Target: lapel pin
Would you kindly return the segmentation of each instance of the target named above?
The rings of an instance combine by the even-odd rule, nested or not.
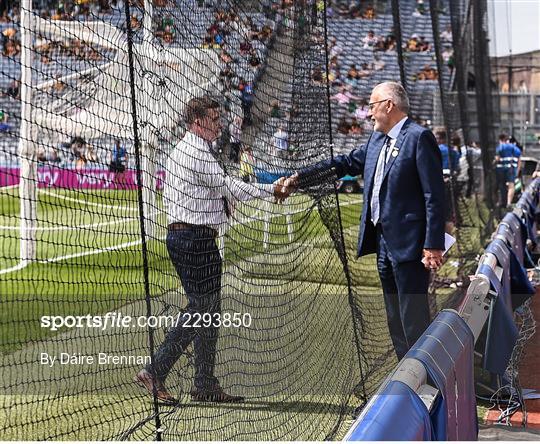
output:
[[[398,157],[397,156],[399,152],[398,150],[394,149],[391,154],[393,158],[394,157]]]

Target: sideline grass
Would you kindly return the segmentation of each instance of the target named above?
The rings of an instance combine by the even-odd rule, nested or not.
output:
[[[290,242],[286,215],[274,215],[270,225],[269,247],[265,250],[263,241],[264,221],[257,207],[247,205],[239,209],[237,218],[244,214],[247,224],[234,226],[229,232],[225,246],[224,309],[254,311],[260,324],[257,329],[241,331],[221,330],[219,367],[225,387],[251,395],[250,402],[242,408],[193,405],[185,396],[191,385],[192,365],[183,357],[169,382],[174,392],[184,394],[182,407],[163,416],[166,439],[324,439],[324,433],[337,424],[340,412],[347,415],[356,404],[353,397],[344,405],[355,381],[359,380],[351,317],[342,265],[316,210],[312,210],[303,196],[291,202],[294,239]],[[44,314],[70,314],[103,313],[115,309],[130,307],[138,313],[145,313],[140,246],[47,264],[39,263],[5,276],[0,286],[7,309],[0,314],[0,335],[2,339],[2,368],[10,369],[10,394],[1,398],[0,428],[3,439],[104,439],[119,435],[150,414],[151,403],[146,395],[136,391],[130,381],[135,368],[99,369],[63,368],[61,378],[36,365],[37,353],[44,349],[57,350],[68,347],[89,352],[111,347],[120,353],[148,351],[145,331],[94,336],[87,331],[65,331],[53,334],[39,327],[38,318]],[[371,394],[396,363],[394,358],[376,361],[390,347],[373,257],[356,261],[355,252],[360,205],[357,195],[340,197],[345,242],[357,305],[363,314],[366,327],[362,341],[364,371],[369,373],[367,392]],[[63,245],[65,252],[107,247],[120,236],[131,241],[138,238],[138,221],[106,226],[87,235],[83,230],[51,231],[41,251],[44,257],[58,254],[57,244]],[[151,288],[156,312],[174,312],[182,303],[177,280],[159,233],[149,243]],[[82,209],[74,202],[49,195],[41,204],[46,224],[103,223],[123,217],[128,211],[87,206]],[[135,199],[128,193],[89,193],[64,192],[67,197],[94,203],[126,205]],[[7,225],[18,217],[14,196],[8,194],[0,199],[2,223]],[[126,439],[153,439],[152,425],[147,424]],[[51,395],[61,379],[67,380],[66,396]],[[39,385],[44,380],[47,385],[33,391],[31,382]],[[106,391],[107,386],[121,391],[112,395]],[[27,391],[20,392],[19,379]],[[9,237],[7,231],[0,231],[4,239]],[[286,318],[290,312],[296,313],[295,318]]]

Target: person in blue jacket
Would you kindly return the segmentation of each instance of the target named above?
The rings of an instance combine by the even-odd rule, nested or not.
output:
[[[520,164],[521,150],[515,144],[511,144],[507,135],[503,132],[499,137],[499,144],[496,150],[495,158],[497,183],[500,196],[499,205],[504,206],[505,202],[507,207],[511,207],[515,192],[515,180],[519,173]]]
[[[366,144],[350,152],[302,169],[285,181],[287,192],[320,184],[322,180],[333,180],[348,175],[354,176],[364,174],[364,199],[357,252],[359,256],[376,253],[378,271],[382,286],[389,330],[398,359],[402,358],[430,324],[430,314],[427,296],[430,272],[438,269],[441,265],[445,242],[445,204],[441,154],[434,136],[431,131],[417,124],[408,117],[409,99],[402,86],[394,82],[385,82],[376,86],[371,93],[368,116],[374,123],[374,129]]]

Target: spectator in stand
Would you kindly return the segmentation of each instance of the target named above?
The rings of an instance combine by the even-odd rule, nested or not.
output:
[[[330,41],[330,58],[332,58],[336,56],[338,56],[343,53],[343,48],[337,41],[336,37],[332,37]]]
[[[276,156],[283,159],[287,157],[289,146],[289,136],[283,124],[278,127],[278,128],[274,134],[273,134],[275,153]]]
[[[256,165],[255,159],[254,159],[251,147],[244,145],[241,152],[240,157],[240,176],[242,180],[246,183],[254,182],[255,180],[254,166]]]
[[[220,79],[223,86],[223,92],[230,91],[235,85],[237,81],[237,77],[230,64],[228,64],[221,70],[220,75]]]
[[[19,100],[20,98],[20,80],[13,80],[8,88],[5,92],[5,96],[6,95],[13,98],[14,99]]]
[[[373,48],[377,43],[379,39],[375,34],[373,30],[369,30],[367,34],[362,40],[364,49],[371,48]]]
[[[222,48],[220,52],[220,60],[226,65],[227,65],[233,62],[233,59],[229,52],[227,50]]]
[[[89,144],[88,144],[86,149],[85,158],[86,162],[90,163],[94,163],[94,164],[98,162],[97,154],[93,145]]]
[[[215,49],[220,47],[214,43],[214,40],[212,36],[208,34],[205,37],[204,36],[202,48],[205,49]]]
[[[250,56],[249,61],[249,63],[250,67],[255,69],[259,67],[261,64],[261,62],[259,58],[254,51]]]
[[[335,100],[338,104],[343,105],[350,104],[348,103],[352,100],[358,100],[362,99],[358,97],[351,93],[350,88],[351,87],[346,86],[342,86],[339,92],[331,97],[331,100]]]
[[[125,146],[121,144],[120,140],[116,139],[114,143],[113,149],[110,158],[109,167],[109,171],[114,174],[114,179],[115,188],[123,189],[125,184],[125,173],[128,163],[128,154]]]
[[[8,115],[5,111],[0,109],[0,133],[6,133],[10,131],[11,130],[11,126],[8,122]]]
[[[356,18],[361,17],[361,5],[359,0],[351,0],[348,5],[344,5],[340,6],[338,11],[340,15],[345,16],[352,18]]]
[[[385,50],[388,51],[396,51],[397,47],[397,41],[395,36],[392,32],[392,34],[389,34],[385,39]]]
[[[419,50],[419,37],[417,34],[413,34],[407,42],[406,46],[406,50],[412,52],[418,52]]]
[[[365,10],[363,14],[362,13],[362,18],[369,20],[372,20],[376,18],[376,13],[374,7],[371,5],[369,5]]]
[[[381,58],[382,57],[378,54],[374,54],[374,61],[372,65],[372,67],[374,71],[379,71],[384,69],[386,64]]]
[[[37,158],[39,163],[40,162],[44,163],[47,162],[52,162],[57,163],[61,162],[61,157],[59,156],[57,150],[53,147],[49,147],[51,146],[46,147],[40,146],[38,150]]]
[[[454,67],[454,51],[452,47],[450,46],[446,46],[441,55],[443,60],[448,67],[451,72],[453,71]]]
[[[246,40],[244,40],[244,41],[240,43],[240,47],[239,47],[241,56],[242,55],[246,55],[249,54],[253,51],[253,47],[250,41]]]
[[[241,99],[242,107],[244,118],[244,125],[251,125],[252,121],[252,117],[251,110],[253,104],[254,98],[253,93],[252,86],[247,83],[241,91]]]
[[[418,17],[423,16],[427,14],[427,10],[425,5],[424,0],[417,0],[416,7],[415,11],[413,12],[413,16]]]
[[[329,64],[330,71],[334,71],[340,73],[341,71],[341,65],[339,61],[338,56],[335,56],[331,58]]]
[[[235,116],[233,120],[229,125],[230,141],[230,146],[229,159],[236,163],[239,161],[239,155],[241,142],[242,132],[242,118],[239,116]]]
[[[352,126],[350,124],[345,117],[343,117],[339,120],[336,131],[341,134],[348,135]]]
[[[352,135],[359,135],[363,134],[363,129],[362,127],[359,123],[356,118],[353,118],[350,127],[349,134]]]
[[[75,169],[78,171],[85,167],[86,161],[85,153],[86,149],[86,141],[80,137],[75,137],[71,140],[70,147],[73,159],[75,163]]]
[[[271,102],[270,109],[270,117],[273,118],[282,118],[283,116],[283,112],[281,108],[281,104],[279,100],[274,100]]]
[[[450,23],[440,35],[442,44],[443,43],[452,43],[453,39],[451,26]]]
[[[365,122],[367,119],[368,114],[369,110],[367,102],[367,100],[363,99],[362,99],[359,104],[354,113],[354,117],[361,122]]]
[[[359,83],[358,81],[358,77],[357,72],[355,65],[351,65],[351,70],[350,68],[344,80],[345,85],[353,89],[357,87]]]
[[[381,38],[379,38],[376,43],[373,49],[375,52],[380,51],[386,51],[386,44],[385,39]]]
[[[312,82],[317,85],[317,84],[321,84],[323,82],[324,78],[323,72],[321,67],[315,67],[313,70],[311,77]]]
[[[369,77],[372,73],[372,72],[367,63],[362,63],[361,69],[362,70],[358,71],[357,77],[361,79],[361,78],[365,78]]]
[[[357,78],[358,75],[358,71],[355,64],[351,64],[349,69],[347,72],[347,77]]]
[[[12,58],[18,56],[21,50],[20,43],[20,42],[14,35],[13,37],[9,37],[5,42],[3,46],[3,49],[2,54],[6,57],[10,57]]]
[[[425,36],[421,36],[418,42],[418,51],[421,52],[425,52],[430,50],[431,48],[431,47],[430,43],[426,40]]]
[[[507,208],[511,207],[515,192],[515,179],[518,177],[521,164],[520,158],[521,156],[521,150],[515,145],[510,143],[508,135],[502,133],[499,137],[499,144],[496,150],[495,160],[497,181],[499,193],[499,205],[504,207],[505,203]]]
[[[437,80],[438,78],[438,74],[437,70],[429,65],[425,65],[423,69],[418,73],[416,79],[422,81],[426,81]]]

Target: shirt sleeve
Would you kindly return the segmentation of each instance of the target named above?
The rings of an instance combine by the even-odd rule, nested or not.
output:
[[[226,174],[220,165],[214,158],[209,158],[207,167],[203,176],[203,182],[209,187],[215,190],[230,201],[246,201],[258,198],[265,198],[273,196],[274,184],[254,184],[246,183],[239,179],[234,178]]]

